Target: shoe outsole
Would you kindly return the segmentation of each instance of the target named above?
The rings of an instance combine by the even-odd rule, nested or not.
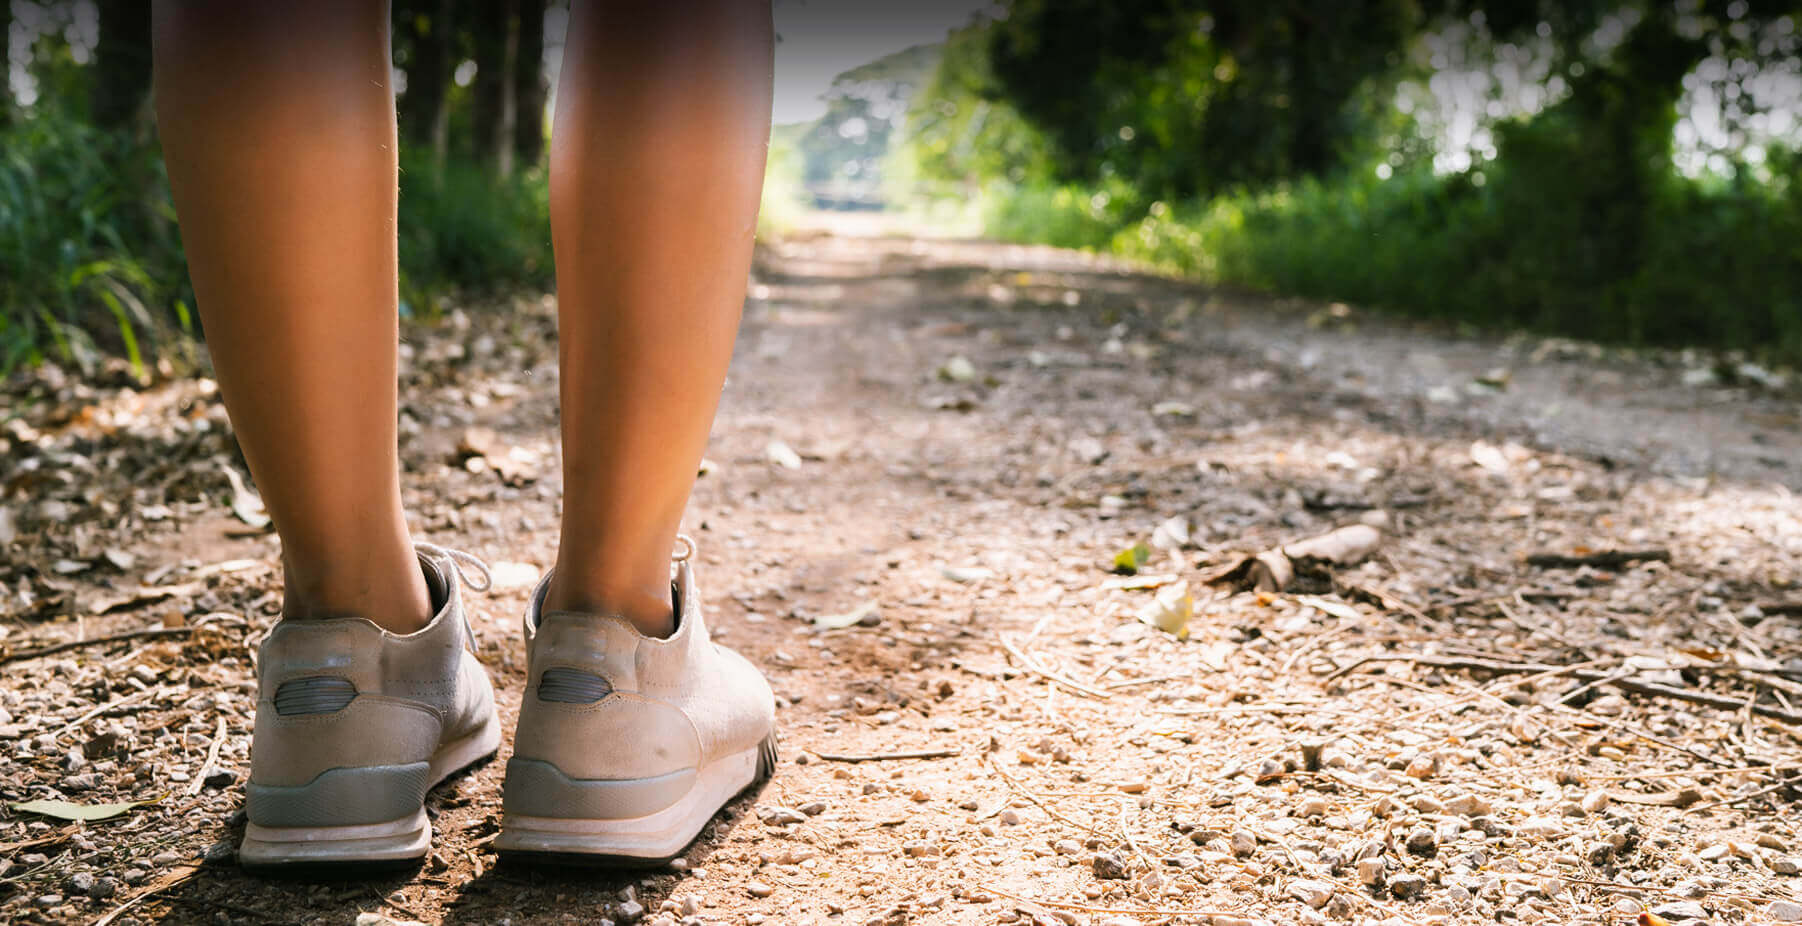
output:
[[[422,806],[413,816],[387,823],[339,827],[258,828],[254,823],[248,825],[237,856],[240,867],[251,875],[329,879],[352,878],[374,873],[388,873],[417,869],[430,852],[432,829]],[[461,773],[492,760],[498,753],[503,733],[498,716],[491,716],[482,729],[446,746],[433,758],[430,791]]]
[[[530,833],[522,821],[515,820],[511,832],[504,817],[501,837],[495,841],[495,848],[504,862],[528,866],[581,869],[642,869],[660,867],[683,855],[714,818],[732,801],[773,777],[779,758],[777,734],[773,731],[757,746],[753,773],[750,779],[728,794],[699,821],[678,845],[666,852],[648,854],[614,851],[606,844],[614,838],[600,834],[587,837],[592,848],[551,849],[532,846],[550,841],[541,834]],[[622,821],[591,821],[602,827]],[[585,821],[557,821],[581,823]]]

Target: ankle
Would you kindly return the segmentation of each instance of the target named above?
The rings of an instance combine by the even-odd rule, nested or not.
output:
[[[576,581],[559,568],[552,576],[544,602],[545,612],[561,611],[621,618],[632,624],[640,633],[652,638],[665,638],[674,633],[676,626],[671,593],[666,583],[659,590],[636,587],[611,587]]]
[[[370,560],[346,569],[284,563],[285,588],[282,620],[313,620],[349,617],[365,618],[393,633],[409,634],[424,628],[433,618],[431,594],[417,560],[409,550],[404,564],[378,565]]]

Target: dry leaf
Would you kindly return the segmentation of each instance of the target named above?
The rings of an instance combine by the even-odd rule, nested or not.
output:
[[[1159,591],[1154,601],[1140,612],[1139,621],[1170,633],[1183,640],[1188,637],[1188,624],[1193,614],[1193,598],[1186,583],[1167,586]]]
[[[1344,602],[1316,596],[1303,595],[1296,598],[1297,602],[1316,609],[1331,616],[1353,621],[1361,620],[1363,615],[1353,606]]]
[[[232,492],[230,507],[234,515],[247,525],[260,529],[269,526],[270,520],[261,498],[248,488],[242,476],[230,465],[222,463],[221,468],[229,481]]]
[[[59,800],[40,799],[26,802],[9,803],[9,807],[15,811],[75,821],[93,821],[107,819],[120,815],[135,807],[152,802],[146,801],[123,802],[85,805]]]
[[[946,566],[941,569],[941,574],[946,578],[954,582],[965,583],[977,582],[994,576],[994,571],[981,567],[955,566]]]
[[[874,624],[877,615],[878,605],[876,601],[870,600],[849,611],[838,614],[817,616],[813,622],[816,627],[823,629],[841,629],[865,623]]]
[[[968,358],[961,355],[955,355],[950,358],[938,369],[937,374],[943,380],[950,382],[964,383],[973,381],[977,375],[977,371],[974,365]]]
[[[801,468],[803,464],[801,456],[791,447],[786,443],[780,440],[771,440],[766,447],[766,457],[772,463],[782,468],[793,470]]]

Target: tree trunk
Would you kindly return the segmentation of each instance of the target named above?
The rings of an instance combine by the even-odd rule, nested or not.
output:
[[[454,0],[416,0],[395,8],[397,40],[407,42],[409,52],[406,66],[407,90],[399,99],[399,119],[403,143],[427,148],[432,152],[434,164],[442,166],[448,149],[449,87],[455,65],[453,44],[455,35]]]
[[[519,0],[486,0],[476,4],[475,38],[477,71],[475,76],[472,142],[474,159],[500,177],[508,176],[512,170],[517,112],[515,81],[519,41]]]
[[[90,103],[90,117],[101,128],[137,133],[146,127],[140,118],[149,89],[151,70],[150,43],[150,5],[142,0],[98,0],[99,35],[95,51],[95,63]]]
[[[13,99],[10,87],[10,48],[11,0],[0,0],[0,130],[11,124]]]
[[[519,166],[526,168],[537,165],[543,156],[546,138],[544,120],[549,87],[543,69],[545,0],[519,0],[517,57],[515,71],[515,117],[514,148]]]

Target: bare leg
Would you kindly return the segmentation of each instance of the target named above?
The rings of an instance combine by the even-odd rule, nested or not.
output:
[[[678,3],[577,0],[572,13],[551,144],[552,228],[558,271],[564,487],[561,546],[546,608],[624,616],[647,634],[662,635],[673,629],[668,560],[723,386],[742,306],[768,141],[773,39],[769,5],[759,0],[700,0]]]
[[[396,134],[386,0],[159,0],[154,15],[155,85],[159,127],[206,336],[238,439],[283,541],[287,618],[363,615],[398,633],[419,629],[429,618],[429,600],[402,511],[396,450],[397,196]]]

